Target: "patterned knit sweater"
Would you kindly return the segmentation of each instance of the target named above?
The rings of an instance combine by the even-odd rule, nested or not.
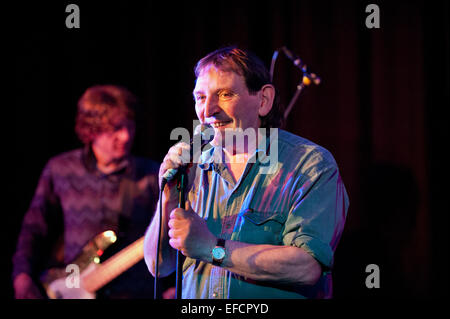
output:
[[[96,168],[96,161],[90,148],[83,148],[64,153],[50,159],[42,172],[39,182],[30,206],[25,215],[17,243],[16,251],[13,257],[13,279],[20,273],[27,273],[36,279],[43,270],[61,262],[67,264],[74,260],[88,242],[101,232],[107,230],[114,230],[118,236],[117,251],[143,236],[153,214],[158,198],[158,172],[159,164],[145,158],[129,157],[127,165],[118,171],[105,175]],[[140,263],[121,276],[123,280],[118,279],[113,281],[110,290],[127,297],[145,297],[151,295],[152,280],[142,260]],[[55,252],[59,242],[59,256]],[[140,282],[130,283],[132,279]]]

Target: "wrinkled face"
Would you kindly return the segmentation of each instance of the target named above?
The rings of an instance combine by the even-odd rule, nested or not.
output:
[[[95,137],[92,144],[97,160],[106,163],[118,162],[128,155],[129,155],[132,145],[134,137],[135,131],[135,127],[133,121],[127,121],[117,126],[114,130],[106,132],[101,133]]]
[[[261,104],[261,90],[252,96],[247,89],[244,77],[236,73],[229,71],[222,71],[211,65],[204,68],[199,75],[197,79],[193,94],[194,94],[196,112],[200,122],[209,124],[215,129],[215,136],[213,143],[218,140],[218,135],[225,136],[225,129],[233,129],[240,128],[244,130],[251,128],[257,129],[260,124],[259,115],[266,115],[260,114]]]

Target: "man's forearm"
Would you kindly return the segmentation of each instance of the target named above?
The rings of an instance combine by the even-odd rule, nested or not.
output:
[[[309,285],[315,284],[320,277],[321,273],[321,265],[308,253],[300,248],[292,246],[257,245],[228,240],[226,243],[227,256],[223,261],[222,266],[230,271],[239,275],[253,280],[269,282],[275,282],[280,284]]]
[[[176,263],[176,251],[170,247],[169,242],[167,221],[170,210],[174,204],[163,200],[162,210],[163,212],[163,219],[160,242],[159,261],[159,276],[162,277],[170,275],[174,271]],[[156,256],[160,223],[159,202],[152,221],[146,233],[144,243],[144,254],[147,265],[152,275],[155,276],[156,269]]]
[[[227,252],[225,258],[222,262],[222,266],[234,273],[253,280],[298,285],[312,285],[318,280],[321,274],[321,266],[311,255],[301,248],[290,246],[267,245],[263,244],[259,245],[229,240],[224,244]],[[170,215],[169,228],[170,245],[175,248],[181,250],[185,256],[212,264],[212,251],[217,241],[216,236],[209,230],[205,220],[200,217],[188,206],[186,210],[179,208],[172,211]]]

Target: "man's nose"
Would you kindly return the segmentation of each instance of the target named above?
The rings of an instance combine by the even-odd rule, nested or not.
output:
[[[220,107],[218,104],[218,100],[217,96],[213,95],[207,97],[204,105],[204,117],[207,118],[211,117],[220,112]]]
[[[130,140],[131,138],[131,133],[129,129],[125,127],[123,128],[121,128],[118,132],[117,130],[117,135],[116,135],[118,139],[124,142],[126,142]]]

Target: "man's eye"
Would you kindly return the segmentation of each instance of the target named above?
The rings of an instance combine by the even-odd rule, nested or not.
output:
[[[199,102],[202,101],[203,101],[207,98],[205,96],[199,95],[195,97],[195,100]]]
[[[117,132],[123,129],[124,127],[125,129],[125,125],[121,124],[117,124],[119,125],[114,125],[113,130],[113,132]]]
[[[219,98],[223,100],[227,100],[232,98],[235,94],[231,92],[223,92],[219,93]]]

